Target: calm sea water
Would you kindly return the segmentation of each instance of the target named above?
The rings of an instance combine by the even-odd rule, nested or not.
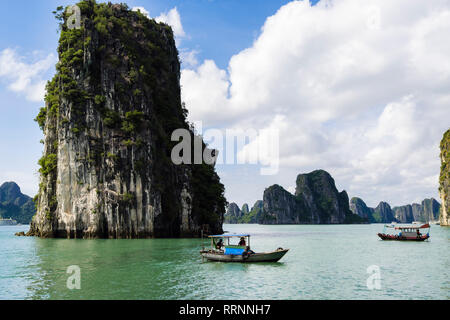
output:
[[[450,299],[450,293],[450,228],[432,226],[430,242],[387,242],[378,240],[376,233],[382,230],[382,225],[367,225],[307,226],[303,225],[287,226],[225,225],[224,229],[231,232],[252,234],[251,242],[253,251],[270,251],[280,247],[292,249],[279,263],[243,264],[203,262],[199,254],[202,244],[201,239],[104,240],[62,240],[15,237],[14,232],[27,231],[28,226],[0,227],[0,299],[332,299]],[[79,266],[81,271],[81,290],[69,290],[66,285],[68,277],[67,268],[72,265]],[[366,269],[374,264],[380,268],[381,289],[369,290],[366,283],[370,275]]]

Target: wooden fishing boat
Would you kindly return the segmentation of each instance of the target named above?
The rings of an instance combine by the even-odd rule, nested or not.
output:
[[[200,253],[202,257],[210,261],[231,262],[239,262],[243,263],[258,262],[277,262],[290,250],[288,249],[279,248],[275,251],[262,253],[255,253],[250,248],[250,235],[246,234],[226,234],[222,235],[213,235],[208,237],[211,239],[211,249],[203,249]],[[241,242],[237,245],[230,244],[230,238],[240,238]],[[228,243],[224,245],[224,239]]]
[[[430,233],[429,235],[430,228],[430,224],[420,224],[414,223],[410,225],[396,225],[398,224],[385,225],[382,233],[378,233],[378,236],[383,240],[409,241],[424,241],[430,238]],[[428,229],[426,233],[424,234],[421,233],[421,229]]]

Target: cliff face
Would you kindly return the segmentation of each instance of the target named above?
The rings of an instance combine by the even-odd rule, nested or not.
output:
[[[33,220],[29,234],[43,237],[98,238],[179,237],[199,236],[202,228],[212,233],[221,233],[223,216],[225,209],[224,189],[213,167],[208,165],[174,165],[171,160],[171,134],[175,129],[184,128],[190,130],[180,98],[180,64],[171,28],[130,10],[125,5],[111,4],[97,4],[93,1],[78,2],[82,15],[82,28],[70,30],[63,23],[58,51],[57,75],[47,85],[46,105],[36,119],[45,134],[44,155],[40,162],[40,188],[38,196],[37,214]]]
[[[224,216],[224,223],[233,224],[240,223],[239,221],[241,217],[242,217],[244,213],[239,208],[237,204],[235,203],[230,203]]]
[[[252,224],[259,223],[263,214],[264,202],[261,200],[257,200],[259,201],[256,201],[249,213],[242,218],[243,223],[250,223]]]
[[[417,221],[423,221],[427,222],[432,221],[438,221],[439,219],[439,214],[441,206],[438,201],[437,201],[433,198],[429,198],[431,199],[426,199],[422,202],[421,206],[420,217],[416,218]]]
[[[317,170],[307,174],[302,174],[297,177],[296,190],[295,197],[304,199],[306,206],[311,214],[311,221],[314,223],[320,223],[331,224],[352,222],[352,219],[357,220],[354,222],[362,222],[349,210],[349,198],[346,191],[338,192],[334,180],[329,173],[323,170]]]
[[[444,135],[440,145],[441,152],[440,156],[441,160],[441,167],[439,185],[439,192],[442,203],[441,211],[440,216],[440,225],[446,226],[450,226],[450,128]]]
[[[335,185],[334,179],[326,171],[318,170],[307,174],[302,174],[297,177],[295,195],[291,194],[278,185],[273,186],[267,189],[264,193],[264,212],[262,218],[261,223],[266,224],[328,224],[351,223],[359,223],[364,222],[362,218],[352,213],[349,208],[349,199],[347,193],[343,191],[339,193]]]
[[[23,194],[22,193],[19,186],[16,183],[12,182],[4,182],[0,187],[0,203],[7,203],[5,202],[11,203],[18,206],[22,206],[23,205],[27,202],[31,200],[31,198]]]
[[[299,199],[278,185],[274,185],[265,190],[263,200],[263,214],[260,221],[261,224],[294,224],[311,223],[310,215],[308,213],[305,205],[302,199]]]
[[[0,186],[0,218],[8,219],[10,218],[22,224],[29,224],[36,211],[35,206],[33,200],[28,196],[21,193],[20,187],[16,183],[12,182],[6,182]]]
[[[423,200],[421,204],[415,203],[411,205],[407,205],[393,208],[394,214],[397,221],[404,223],[410,223],[414,221],[426,222],[433,221],[437,221],[439,218],[440,204],[433,198]]]
[[[389,204],[385,202],[381,202],[376,208],[369,208],[362,199],[356,197],[351,199],[350,204],[350,208],[352,212],[364,218],[368,218],[369,222],[374,223],[389,223],[391,222],[410,223],[414,221],[419,221],[423,222],[436,221],[438,218],[440,208],[440,204],[433,198],[423,200],[421,204],[412,204],[391,208]]]
[[[373,218],[374,218],[374,222],[381,223],[387,223],[394,222],[398,221],[395,218],[394,213],[391,208],[389,204],[385,202],[380,202],[378,206],[374,209]]]
[[[355,197],[350,200],[350,208],[353,213],[363,218],[368,220],[368,222],[373,223],[389,223],[395,221],[394,214],[389,204],[385,202],[380,202],[376,208],[372,208],[368,207],[362,199]]]
[[[414,221],[416,221],[414,217],[413,211],[411,205],[404,205],[406,206],[394,207],[393,209],[396,220],[403,223],[410,223]]]
[[[374,209],[372,208],[367,207],[366,203],[361,199],[357,197],[353,197],[350,201],[350,209],[353,213],[358,215],[363,218],[372,223],[375,222],[373,217]]]
[[[242,223],[247,224],[254,224],[259,223],[260,219],[263,209],[263,202],[259,199],[252,208],[253,209],[249,210],[248,204],[244,204],[240,210],[236,203],[230,203],[227,209],[227,211],[224,217],[224,223],[233,224],[238,224]]]

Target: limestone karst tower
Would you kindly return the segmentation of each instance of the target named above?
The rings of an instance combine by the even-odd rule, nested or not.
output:
[[[44,132],[44,153],[40,163],[40,189],[36,198],[37,213],[33,220],[29,235],[45,237],[94,238],[198,237],[203,227],[215,233],[221,233],[225,206],[224,189],[213,167],[208,165],[174,165],[170,158],[172,146],[171,135],[174,130],[180,128],[191,130],[186,120],[187,111],[182,106],[180,95],[180,64],[172,30],[169,26],[154,21],[122,4],[98,4],[92,0],[78,2],[81,21],[80,28],[68,28],[67,21],[70,17],[66,11],[58,14],[61,19],[61,32],[58,51],[57,73],[47,86],[46,105],[36,119]]]
[[[450,129],[445,132],[442,140],[440,145],[441,151],[440,157],[441,159],[441,168],[439,186],[439,193],[442,201],[440,217],[440,225],[445,226],[450,226]]]

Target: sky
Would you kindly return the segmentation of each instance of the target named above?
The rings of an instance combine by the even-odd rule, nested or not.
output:
[[[190,112],[189,121],[202,124],[205,140],[208,132],[256,132],[256,137],[247,144],[236,148],[236,161],[246,155],[261,154],[258,164],[225,163],[215,166],[225,186],[227,201],[251,205],[262,198],[264,189],[276,183],[294,193],[296,175],[323,168],[332,175],[339,190],[346,190],[350,197],[359,196],[371,207],[384,200],[394,206],[417,202],[430,197],[438,199],[439,141],[450,126],[450,0],[395,0],[329,0],[313,1],[215,0],[157,1],[127,1],[129,6],[173,27],[182,63],[182,98]],[[51,12],[58,6],[75,4],[70,1],[39,0],[4,1],[0,16],[0,182],[15,181],[21,186],[23,192],[33,196],[38,190],[37,162],[42,153],[42,134],[33,120],[43,104],[45,82],[52,77],[57,59],[57,23]],[[276,141],[276,152],[265,156],[263,149],[268,145],[269,137]],[[262,174],[262,167],[278,161],[278,169],[270,174]],[[207,141],[214,147],[220,147],[216,141]]]

